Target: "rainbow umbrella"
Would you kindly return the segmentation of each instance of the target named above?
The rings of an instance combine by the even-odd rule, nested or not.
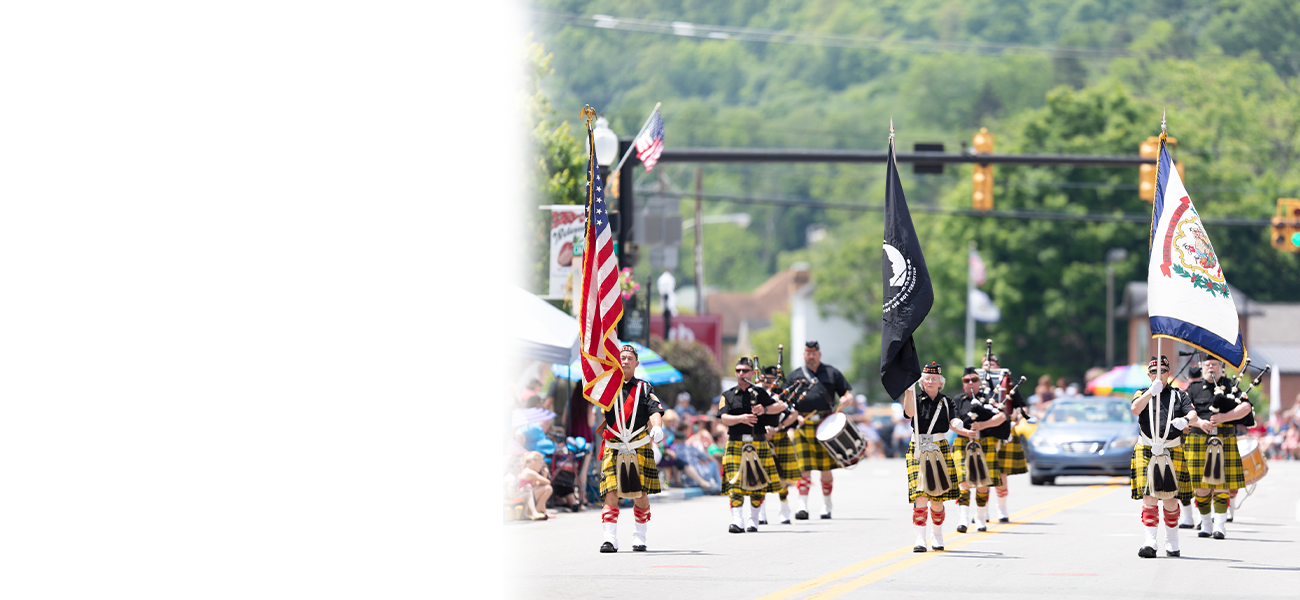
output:
[[[1151,381],[1147,374],[1145,365],[1122,365],[1114,368],[1110,371],[1086,383],[1086,391],[1092,395],[1110,395],[1125,396],[1150,386]]]
[[[683,378],[682,373],[670,365],[659,355],[650,349],[636,342],[627,342],[636,348],[639,364],[635,372],[636,377],[655,385],[681,382]],[[569,365],[553,364],[551,370],[556,377],[563,378],[573,381],[581,381],[582,373],[578,360]]]

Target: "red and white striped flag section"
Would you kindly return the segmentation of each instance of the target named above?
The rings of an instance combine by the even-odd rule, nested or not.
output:
[[[612,230],[593,147],[591,124],[594,113],[589,107],[583,110],[584,117],[588,117],[589,156],[587,198],[587,223],[583,256],[580,316],[581,356],[580,361],[583,374],[583,392],[585,398],[607,410],[613,405],[621,389],[623,372],[619,357],[619,348],[615,339],[617,325],[623,312]]]
[[[657,105],[649,119],[633,142],[636,149],[638,158],[644,164],[646,172],[652,171],[662,152],[664,145],[664,132],[663,121]]]

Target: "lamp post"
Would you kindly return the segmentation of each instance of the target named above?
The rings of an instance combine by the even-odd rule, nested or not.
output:
[[[1114,350],[1113,346],[1114,330],[1114,263],[1124,261],[1127,257],[1128,251],[1124,248],[1117,247],[1108,251],[1106,255],[1106,273],[1107,279],[1106,296],[1106,304],[1107,314],[1105,359],[1107,368],[1114,366]]]

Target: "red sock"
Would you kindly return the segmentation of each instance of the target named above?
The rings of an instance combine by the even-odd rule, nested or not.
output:
[[[1167,528],[1177,528],[1182,506],[1176,505],[1172,511],[1166,507],[1163,512],[1164,522]]]
[[[797,485],[800,495],[808,496],[811,486],[811,478],[801,478]]]
[[[1144,504],[1141,514],[1141,520],[1144,526],[1151,527],[1157,526],[1158,522],[1158,510],[1156,506],[1145,506]]]
[[[617,523],[619,517],[620,509],[616,506],[613,507],[607,506],[602,510],[602,523]]]
[[[913,519],[914,525],[923,526],[926,524],[927,514],[927,509],[923,507],[919,508],[913,508]]]
[[[930,513],[931,521],[936,525],[942,525],[945,519],[946,511],[942,510],[937,511],[931,506]]]
[[[651,517],[651,512],[650,507],[641,508],[634,506],[634,517],[636,523],[647,523]]]
[[[832,492],[833,482],[821,482],[822,492],[824,496],[830,496]]]

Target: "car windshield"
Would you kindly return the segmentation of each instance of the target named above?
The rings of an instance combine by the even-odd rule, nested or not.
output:
[[[1128,403],[1119,400],[1086,402],[1063,400],[1058,400],[1052,404],[1044,417],[1044,423],[1091,423],[1114,422],[1130,423],[1134,420]]]

